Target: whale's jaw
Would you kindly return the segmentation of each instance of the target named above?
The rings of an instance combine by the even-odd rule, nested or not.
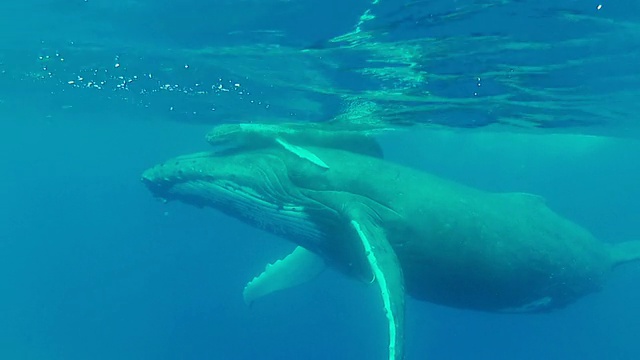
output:
[[[211,152],[204,152],[178,157],[155,166],[145,171],[142,176],[142,181],[155,196],[166,202],[175,200],[201,207],[210,207],[236,218],[257,228],[288,238],[308,247],[318,247],[324,235],[312,219],[310,213],[316,205],[297,192],[292,191],[293,187],[287,185],[286,169],[276,159],[271,163],[265,163],[263,167],[247,165],[243,156],[231,155],[222,155]]]

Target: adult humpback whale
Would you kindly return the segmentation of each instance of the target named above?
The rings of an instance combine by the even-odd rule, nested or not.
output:
[[[519,193],[488,193],[389,162],[367,152],[354,152],[349,145],[335,146],[324,141],[324,134],[296,143],[297,134],[275,132],[264,137],[257,132],[250,135],[262,141],[241,141],[240,146],[217,152],[204,152],[175,158],[146,171],[141,178],[155,195],[166,200],[178,200],[199,206],[209,206],[287,239],[299,245],[294,252],[270,265],[244,289],[247,302],[268,293],[301,283],[311,278],[327,265],[357,279],[375,282],[379,288],[389,327],[389,360],[403,359],[404,292],[418,299],[449,306],[487,311],[542,311],[563,306],[584,295],[599,289],[612,268],[623,263],[640,259],[640,241],[609,245],[598,241],[586,230],[556,214],[537,196]]]

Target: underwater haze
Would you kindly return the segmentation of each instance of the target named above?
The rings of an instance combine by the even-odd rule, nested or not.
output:
[[[249,307],[243,303],[242,288],[266,266],[291,251],[295,245],[210,209],[157,201],[139,180],[144,170],[169,158],[210,148],[203,137],[213,126],[225,123],[320,123],[330,128],[376,133],[387,159],[488,191],[533,193],[542,196],[550,207],[609,243],[640,239],[640,67],[640,3],[632,1],[462,1],[160,0],[26,0],[0,3],[0,112],[0,199],[0,359],[68,360],[131,359],[385,359],[389,342],[377,288],[328,270],[312,282],[267,296]],[[407,298],[405,359],[610,359],[640,359],[640,263],[617,267],[601,292],[588,295],[565,308],[542,314],[496,314],[449,308]]]

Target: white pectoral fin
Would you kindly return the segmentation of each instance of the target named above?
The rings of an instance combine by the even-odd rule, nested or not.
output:
[[[359,217],[357,213],[352,218],[350,223],[362,244],[368,262],[374,275],[382,297],[385,314],[388,321],[389,333],[389,360],[403,360],[404,344],[403,332],[404,328],[404,304],[405,296],[403,275],[397,256],[389,243],[383,230],[366,215]]]
[[[246,285],[243,292],[244,301],[249,304],[261,297],[277,291],[293,287],[312,280],[326,268],[324,261],[321,257],[301,247],[297,247],[295,250],[284,258],[266,266],[265,270]]]
[[[303,159],[305,159],[318,166],[325,169],[329,169],[329,166],[321,159],[312,152],[302,147],[291,144],[283,139],[279,138],[276,138],[276,142],[286,149],[288,151],[294,154]]]

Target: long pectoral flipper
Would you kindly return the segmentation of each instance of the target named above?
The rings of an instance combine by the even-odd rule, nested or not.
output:
[[[368,262],[374,275],[382,297],[386,317],[388,321],[389,333],[389,360],[403,360],[404,348],[404,304],[405,296],[403,275],[397,256],[388,241],[383,229],[376,224],[369,216],[356,211],[352,213],[350,223],[362,244]]]

